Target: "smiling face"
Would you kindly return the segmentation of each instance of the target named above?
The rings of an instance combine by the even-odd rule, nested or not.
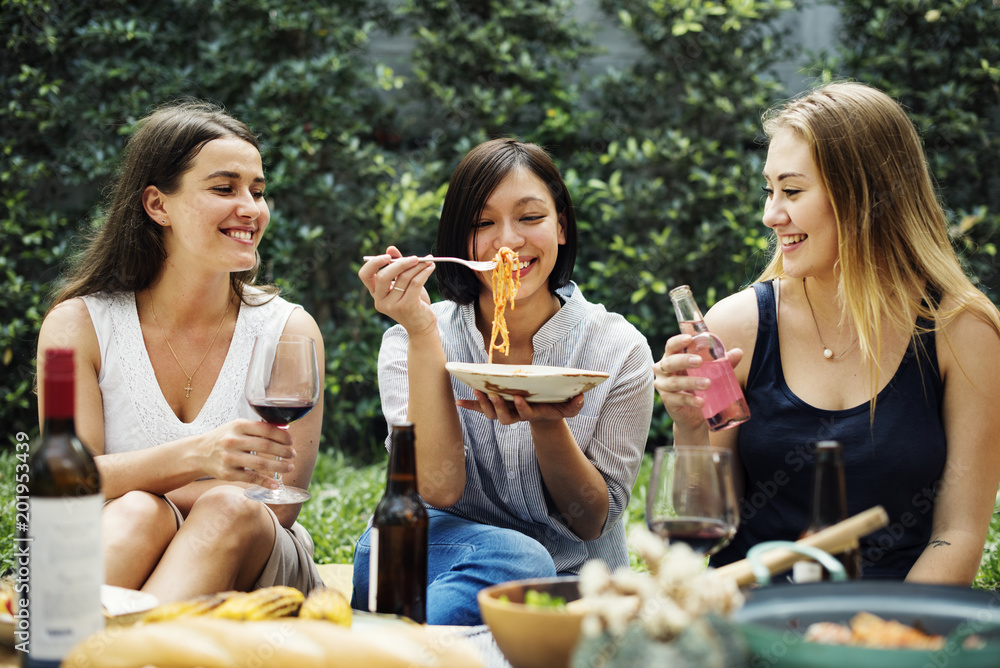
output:
[[[477,259],[492,259],[501,247],[507,247],[519,254],[521,287],[516,298],[518,304],[534,295],[549,296],[548,279],[555,266],[560,244],[566,244],[565,224],[545,183],[529,169],[517,168],[510,172],[488,197],[469,243],[470,256]],[[492,300],[492,290],[489,274],[478,274],[479,280]]]
[[[260,153],[254,146],[241,139],[229,136],[208,141],[193,160],[191,168],[183,175],[177,192],[168,195],[151,185],[146,189],[145,202],[150,215],[164,225],[164,240],[168,262],[175,263],[188,258],[196,261],[198,267],[215,268],[223,272],[244,271],[253,268],[256,260],[255,252],[269,221],[270,213],[264,197],[265,184]]]
[[[763,172],[766,183],[767,200],[763,217],[764,224],[775,232],[779,249],[782,254],[782,267],[787,275],[797,278],[808,276],[830,277],[834,275],[838,252],[838,236],[836,216],[828,194],[820,178],[819,171],[811,155],[808,143],[793,130],[785,128],[771,136],[766,163]]]

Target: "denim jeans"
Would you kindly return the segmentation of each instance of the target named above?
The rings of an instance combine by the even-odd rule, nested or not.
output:
[[[429,519],[427,613],[427,623],[438,625],[476,625],[483,624],[476,597],[480,590],[491,585],[513,580],[556,576],[555,566],[549,553],[539,542],[517,531],[473,522],[442,510],[428,509]],[[357,542],[354,559],[352,607],[361,610],[368,610],[370,535],[370,527]]]

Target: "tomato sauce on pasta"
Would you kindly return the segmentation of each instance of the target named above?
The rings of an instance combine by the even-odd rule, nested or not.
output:
[[[505,355],[509,355],[510,341],[505,318],[505,308],[508,300],[512,311],[514,307],[514,299],[520,287],[519,266],[518,254],[507,247],[502,247],[498,251],[494,259],[497,263],[492,272],[492,284],[494,307],[494,313],[489,351],[489,362],[492,363],[494,350],[498,350]],[[499,337],[500,343],[496,343]]]

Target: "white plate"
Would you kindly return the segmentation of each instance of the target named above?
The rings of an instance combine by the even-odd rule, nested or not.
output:
[[[154,595],[144,592],[108,585],[101,585],[101,600],[106,617],[115,617],[133,614],[150,610],[159,604],[158,600]]]
[[[515,395],[523,396],[527,402],[542,403],[559,403],[585,392],[605,381],[610,376],[606,373],[561,367],[526,365],[480,364],[449,362],[445,367],[450,373],[471,387],[487,393],[493,392],[508,400],[512,400]]]
[[[101,585],[101,599],[104,610],[105,617],[113,619],[146,611],[158,606],[158,600],[154,595],[147,593],[109,585]],[[4,610],[0,615],[0,644],[13,647],[15,643],[15,619]]]

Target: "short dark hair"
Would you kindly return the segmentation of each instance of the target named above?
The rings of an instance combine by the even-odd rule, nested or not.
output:
[[[474,225],[481,215],[487,200],[503,179],[516,169],[522,168],[530,171],[545,183],[553,199],[557,211],[565,222],[565,244],[560,245],[555,265],[549,279],[549,290],[554,291],[571,281],[577,249],[577,226],[572,202],[566,185],[558,169],[546,151],[537,145],[510,138],[502,138],[485,142],[472,149],[462,160],[451,177],[442,212],[434,252],[439,255],[468,258],[469,237],[474,238],[478,228]],[[480,285],[471,269],[453,263],[440,263],[435,270],[441,297],[462,304],[471,304],[478,298]]]

